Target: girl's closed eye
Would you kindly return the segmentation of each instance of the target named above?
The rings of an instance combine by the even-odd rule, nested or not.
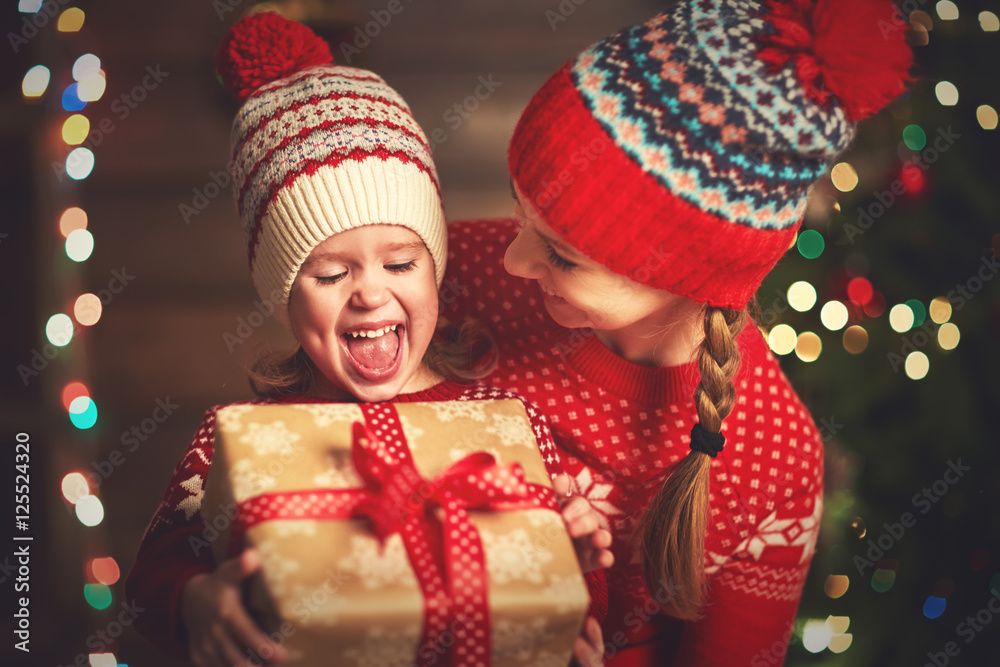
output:
[[[410,261],[398,263],[387,264],[383,267],[389,271],[395,273],[403,273],[411,270],[416,267],[416,260],[410,260]]]
[[[335,284],[341,280],[346,276],[346,271],[334,275],[328,276],[316,276],[316,280],[318,284],[323,285],[331,285]]]

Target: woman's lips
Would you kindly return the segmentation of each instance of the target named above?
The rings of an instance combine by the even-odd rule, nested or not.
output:
[[[541,283],[538,284],[545,300],[549,301],[553,303],[565,303],[565,299],[559,296],[553,291]]]

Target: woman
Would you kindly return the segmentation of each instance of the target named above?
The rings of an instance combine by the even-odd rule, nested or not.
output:
[[[878,25],[899,25],[888,0],[749,2],[681,2],[668,12],[604,39],[562,67],[531,100],[514,133],[509,154],[516,221],[470,221],[451,225],[447,316],[477,314],[492,320],[500,347],[501,366],[485,381],[520,392],[546,412],[569,470],[614,537],[615,565],[606,572],[610,607],[603,628],[603,654],[610,665],[772,665],[782,662],[818,532],[822,506],[822,444],[816,428],[746,311],[764,277],[795,240],[809,187],[850,143],[855,123],[901,94],[912,57],[900,31],[881,34]],[[469,287],[470,297],[455,299],[456,286]]]

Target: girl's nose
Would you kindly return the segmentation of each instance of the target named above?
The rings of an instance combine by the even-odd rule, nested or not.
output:
[[[358,308],[370,310],[376,309],[386,304],[390,300],[389,291],[385,283],[376,276],[367,274],[360,277],[357,281],[354,287],[351,298],[351,304]]]
[[[543,271],[543,259],[538,251],[527,237],[529,233],[525,224],[520,230],[505,252],[504,259],[504,267],[509,274],[523,278],[536,279],[540,277]]]

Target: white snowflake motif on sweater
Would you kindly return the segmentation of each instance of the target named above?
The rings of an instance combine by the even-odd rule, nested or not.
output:
[[[730,559],[728,555],[716,553],[710,550],[706,550],[706,559],[708,562],[706,565],[706,575],[711,576],[715,575]],[[636,561],[641,563],[641,558]]]
[[[496,435],[505,447],[521,445],[536,449],[535,437],[530,425],[527,420],[516,416],[510,416],[498,414],[493,414],[493,423],[485,428],[486,432]]]
[[[547,626],[547,618],[536,618],[523,622],[519,622],[501,618],[492,624],[493,656],[493,662],[499,662],[516,660],[524,664],[538,665],[536,653],[539,646],[552,640],[553,637]]]
[[[553,559],[552,553],[535,545],[526,530],[519,528],[504,534],[495,534],[486,530],[480,531],[490,579],[501,585],[514,580],[524,580],[539,584],[543,582],[541,567]]]
[[[398,628],[388,629],[376,627],[369,628],[362,647],[349,649],[344,652],[344,657],[352,661],[353,667],[411,667],[418,644],[421,630],[419,626],[406,626]]]
[[[822,511],[822,503],[818,498],[814,503],[813,513],[809,516],[784,519],[777,519],[777,511],[773,512],[758,525],[756,532],[737,547],[737,551],[747,550],[756,560],[760,560],[763,551],[769,547],[798,547],[802,549],[800,563],[808,562],[814,552]]]
[[[452,401],[433,402],[428,404],[435,412],[438,419],[442,422],[449,422],[459,417],[463,417],[471,419],[478,422],[485,422],[487,417],[486,410],[487,403],[482,401],[468,401],[456,400]]]
[[[276,485],[276,479],[257,470],[249,459],[240,459],[233,464],[230,475],[235,502],[242,502],[251,497],[263,494]]]
[[[590,468],[584,466],[579,473],[573,478],[582,496],[586,498],[597,513],[600,527],[610,531],[610,517],[617,515],[622,515],[622,511],[607,500],[609,493],[615,488],[612,484],[599,482],[595,480]]]
[[[285,596],[288,591],[286,580],[289,575],[299,570],[300,566],[297,561],[284,555],[272,541],[266,541],[255,545],[261,560],[261,568],[269,590],[276,596]]]
[[[313,417],[315,425],[321,428],[327,427],[334,423],[343,422],[363,421],[363,414],[357,405],[350,404],[324,403],[322,404],[296,404],[291,407],[311,413]]]
[[[351,536],[350,553],[338,563],[340,568],[346,572],[356,574],[367,589],[376,589],[392,586],[416,588],[418,584],[400,534],[392,534],[381,547],[374,537]]]
[[[296,442],[300,439],[300,435],[289,430],[281,420],[265,424],[253,422],[248,425],[246,431],[240,438],[240,442],[251,445],[258,456],[277,455],[281,456],[290,455],[294,450]]]

